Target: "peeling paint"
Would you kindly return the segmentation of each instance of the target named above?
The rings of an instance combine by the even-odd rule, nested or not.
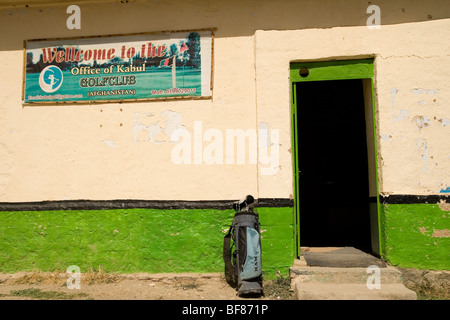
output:
[[[439,89],[430,89],[428,90],[420,88],[415,88],[417,89],[412,89],[411,91],[416,94],[424,94],[422,93],[426,94],[433,95],[439,91]]]
[[[103,143],[109,147],[113,147],[114,148],[119,146],[115,143],[115,142],[111,140],[106,139],[102,141],[104,142]]]
[[[159,144],[171,141],[173,142],[170,137],[174,131],[183,127],[181,123],[182,121],[182,114],[170,110],[166,110],[158,115],[151,113],[142,113],[136,112],[134,115],[134,123],[132,131],[134,142],[149,142]]]
[[[156,123],[148,123],[148,119],[155,120],[151,118],[155,115],[152,113],[135,113],[134,124],[132,130],[133,132],[134,142],[142,141],[149,142],[155,142],[155,138],[158,133],[160,129],[158,120]],[[145,135],[141,135],[145,131],[148,133]]]
[[[442,230],[434,230],[432,236],[432,237],[439,238],[446,238],[450,237],[450,230],[446,229]]]
[[[412,119],[412,121],[416,123],[418,130],[421,131],[421,129],[426,127],[430,126],[430,121],[427,117],[423,116],[414,116]]]
[[[445,126],[450,126],[450,119],[444,118],[442,119],[438,119],[438,122],[441,123],[442,126],[447,127]]]
[[[392,105],[394,105],[395,96],[398,92],[399,91],[395,88],[391,88],[390,92],[391,102],[392,100]]]
[[[409,110],[400,110],[400,115],[397,117],[394,116],[394,122],[400,121],[405,119],[406,117],[410,112]]]
[[[411,112],[408,110],[403,110],[405,109],[400,110],[398,117],[396,114],[395,107],[395,96],[398,92],[399,91],[395,88],[391,88],[390,92],[390,96],[392,104],[392,109],[393,121],[396,122],[400,121],[406,118],[406,116]]]
[[[171,137],[171,136],[174,131],[183,127],[181,123],[182,123],[182,114],[171,110],[167,110],[161,113],[161,115],[167,119],[165,123],[164,129],[164,133],[169,137]]]

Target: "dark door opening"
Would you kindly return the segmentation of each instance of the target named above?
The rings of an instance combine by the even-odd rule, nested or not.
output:
[[[340,80],[301,82],[296,84],[297,110],[297,131],[299,178],[300,246],[351,246],[367,252],[371,252],[368,156],[363,86],[363,79],[355,80]]]

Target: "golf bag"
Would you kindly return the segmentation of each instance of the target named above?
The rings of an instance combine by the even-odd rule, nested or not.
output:
[[[225,275],[227,282],[237,290],[239,295],[244,295],[248,294],[257,295],[263,295],[262,276],[262,268],[260,230],[258,215],[253,212],[254,198],[249,194],[245,199],[234,203],[233,207],[236,212],[231,225],[227,234],[224,238],[223,249],[223,257],[225,264]]]

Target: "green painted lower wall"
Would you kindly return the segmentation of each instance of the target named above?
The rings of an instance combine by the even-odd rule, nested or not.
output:
[[[234,210],[196,209],[198,210],[125,209],[126,210],[43,211],[0,212],[0,272],[66,270],[69,265],[78,265],[83,272],[101,267],[104,271],[125,273],[138,272],[163,273],[174,272],[221,272],[225,269],[222,257],[223,237],[233,218]],[[266,277],[273,278],[278,270],[283,274],[287,274],[289,266],[293,265],[294,253],[292,208],[258,208],[262,230],[263,270]]]
[[[383,257],[388,261],[394,265],[407,268],[429,269],[442,270],[450,270],[450,212],[442,210],[437,204],[387,204],[381,206],[381,233]]]
[[[126,209],[122,210],[73,210],[0,212],[0,272],[65,270],[69,265],[78,265],[83,273],[101,267],[104,271],[126,273],[137,272],[164,273],[171,272],[223,272],[222,248],[223,238],[233,218],[234,210],[194,209]],[[381,246],[383,258],[394,265],[407,268],[450,270],[450,212],[442,209],[436,204],[381,204]],[[287,275],[295,257],[295,243],[293,223],[293,207],[274,208],[262,207],[255,209],[260,215],[263,268],[265,278],[274,278],[278,271],[283,275]]]

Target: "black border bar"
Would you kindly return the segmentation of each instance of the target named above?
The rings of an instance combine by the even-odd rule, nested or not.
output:
[[[230,200],[212,200],[196,201],[174,200],[146,200],[124,199],[118,199],[114,200],[64,200],[48,201],[26,202],[0,202],[0,211],[40,211],[63,210],[97,210],[120,209],[136,209],[140,208],[153,209],[209,209],[224,210],[233,209],[233,202],[240,199]],[[443,200],[448,202],[450,194],[432,195],[379,195],[380,203],[385,204],[423,204],[432,203],[436,204]],[[294,207],[294,200],[286,198],[259,198],[256,207]],[[372,202],[375,202],[373,197]]]
[[[233,209],[233,202],[239,200],[222,200],[200,201],[166,200],[142,200],[127,199],[123,200],[72,200],[50,201],[28,202],[0,202],[0,211],[40,211],[63,210],[97,210],[120,209],[135,209],[139,208],[154,209],[209,209],[224,210]],[[281,198],[258,198],[257,207],[293,207],[293,200]]]
[[[437,204],[442,200],[446,201],[449,200],[449,194],[443,194],[441,195],[392,195],[384,196],[380,195],[380,203],[387,204],[425,204],[432,203]]]

